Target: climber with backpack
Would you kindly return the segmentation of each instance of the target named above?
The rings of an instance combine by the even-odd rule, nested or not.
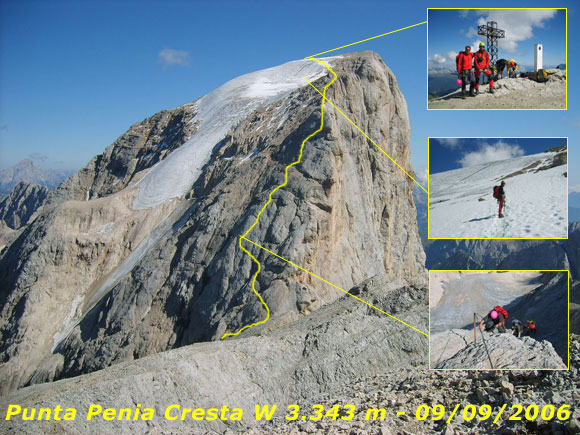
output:
[[[521,338],[523,333],[523,326],[522,322],[517,319],[513,319],[511,324],[512,326],[511,327],[513,335],[517,337],[517,338]]]
[[[508,79],[509,78],[516,78],[516,73],[518,69],[518,65],[513,58],[508,61],[507,68]]]
[[[492,73],[490,69],[490,58],[489,54],[485,49],[485,45],[483,42],[479,44],[479,49],[474,55],[475,79],[475,94],[479,94],[480,76],[482,72],[486,75],[489,82],[489,93],[494,94],[494,79]]]
[[[504,185],[505,187],[505,182],[506,181],[502,180],[499,186],[494,186],[493,191],[493,197],[498,200],[499,208],[498,217],[503,219],[504,215],[502,213],[506,201],[505,196]]]
[[[526,324],[523,327],[523,331],[524,335],[528,336],[535,335],[537,331],[536,328],[536,326],[534,320],[528,320]]]
[[[493,332],[493,330],[497,327],[499,333],[506,333],[506,326],[505,322],[508,318],[508,314],[506,310],[502,307],[498,305],[494,307],[486,317],[482,318],[479,326],[480,330],[485,329],[485,331]]]
[[[459,52],[459,53],[456,57],[456,65],[458,74],[458,78],[461,79],[462,93],[462,98],[465,99],[466,97],[466,86],[468,82],[470,85],[470,95],[474,96],[473,91],[473,77],[472,73],[473,63],[473,58],[474,54],[470,52],[472,51],[470,46],[466,46],[464,51]]]

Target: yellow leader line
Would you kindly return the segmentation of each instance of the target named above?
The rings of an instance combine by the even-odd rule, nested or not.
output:
[[[428,23],[425,21],[420,23],[419,23],[409,26],[392,31],[382,34],[375,36],[359,41],[345,45],[313,55],[307,57],[304,59],[308,59],[324,54],[344,48],[358,44],[364,42],[381,37],[387,35],[417,26]]]
[[[280,259],[305,272],[333,287],[352,297],[357,300],[364,303],[374,309],[394,319],[412,329],[428,337],[428,334],[414,327],[392,315],[386,312],[364,300],[354,295],[332,283],[317,275],[312,272],[273,252],[253,241],[242,236],[239,240],[243,239],[261,249]]]
[[[373,144],[384,154],[396,165],[412,180],[423,190],[427,193],[429,192],[412,176],[402,167],[372,139],[355,123],[343,112],[331,101],[326,97],[325,93],[321,93],[311,82],[304,78],[305,81],[312,87],[321,95],[322,95],[323,99],[327,101],[344,117],[357,129]],[[328,67],[330,71],[334,73],[330,67]],[[317,59],[311,59],[317,61]]]
[[[239,237],[239,246],[246,254],[250,256],[257,266],[257,270],[254,274],[252,280],[252,289],[266,310],[266,317],[262,320],[245,326],[234,333],[226,333],[221,337],[222,341],[225,337],[238,335],[243,331],[254,326],[266,323],[270,317],[270,310],[260,294],[255,287],[257,277],[261,270],[261,263],[247,250],[242,245],[242,239],[246,239],[246,237],[258,223],[262,214],[271,202],[273,194],[278,190],[287,185],[288,181],[288,170],[292,167],[300,163],[302,158],[303,152],[306,142],[321,131],[324,125],[324,108],[326,99],[324,98],[327,90],[337,78],[337,76],[328,65],[321,61],[314,59],[314,60],[327,66],[328,70],[332,73],[334,77],[323,89],[322,95],[323,97],[321,107],[321,118],[320,127],[314,132],[304,139],[301,145],[298,159],[287,166],[285,170],[284,182],[272,190],[269,195],[268,200],[259,212],[254,222],[244,234]]]

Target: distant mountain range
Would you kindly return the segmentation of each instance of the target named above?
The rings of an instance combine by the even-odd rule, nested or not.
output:
[[[61,183],[66,178],[75,172],[71,170],[65,170],[43,169],[33,161],[29,159],[25,159],[13,166],[4,170],[0,170],[0,198],[6,196],[12,189],[15,185],[22,181],[46,186],[50,188],[55,187]]]

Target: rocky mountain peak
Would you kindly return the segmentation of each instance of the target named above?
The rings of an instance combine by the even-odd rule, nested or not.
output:
[[[321,126],[321,96],[302,79],[306,75],[320,91],[333,76],[316,61],[302,60],[237,78],[193,103],[155,115],[135,125],[85,167],[51,192],[44,208],[0,258],[0,357],[5,363],[0,369],[4,391],[35,383],[86,373],[119,363],[198,342],[219,340],[222,335],[265,318],[265,309],[251,289],[256,263],[239,246],[239,236],[250,228],[273,190],[272,200],[247,238],[347,291],[360,282],[377,275],[388,276],[384,289],[390,281],[425,281],[424,255],[417,229],[412,193],[414,182],[327,103],[322,130],[306,142],[299,164],[291,165],[285,182],[285,168],[298,159],[303,141]],[[394,75],[377,54],[365,52],[326,59],[338,76],[326,95],[411,175],[408,110]],[[268,335],[342,298],[345,293],[254,245],[248,243],[245,248],[262,264],[254,286],[270,309],[271,319],[260,327],[249,329],[237,338],[259,334]]]

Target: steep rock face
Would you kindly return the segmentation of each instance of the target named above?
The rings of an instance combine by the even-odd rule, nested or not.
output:
[[[29,381],[33,373],[44,364],[49,367],[40,371],[49,373],[47,379],[51,379],[62,358],[59,354],[52,354],[52,350],[60,337],[75,324],[78,315],[89,309],[98,291],[99,285],[148,235],[160,222],[167,218],[175,204],[169,203],[149,213],[135,212],[128,207],[134,196],[131,192],[123,191],[115,195],[90,201],[68,201],[55,208],[44,209],[33,222],[24,228],[16,240],[6,248],[0,262],[0,372],[2,380],[2,390],[12,389]]]
[[[2,258],[2,271],[14,266],[15,274],[8,276],[0,290],[3,323],[0,374],[5,392],[25,384],[90,372],[106,366],[196,342],[219,339],[223,333],[263,319],[267,313],[250,288],[255,264],[238,246],[238,237],[252,225],[272,190],[284,181],[284,168],[298,158],[301,142],[320,125],[320,96],[306,84],[280,100],[257,109],[214,147],[211,157],[187,196],[150,209],[129,210],[138,188],[133,185],[146,171],[137,172],[144,136],[125,149],[119,142],[60,187],[44,217],[25,231]],[[288,171],[288,185],[277,192],[248,238],[345,289],[371,276],[387,273],[394,278],[412,279],[424,275],[424,255],[417,231],[412,193],[413,182],[327,103],[323,130],[305,145],[301,163]],[[407,108],[393,74],[374,53],[362,53],[329,60],[338,78],[326,95],[403,167],[411,171]],[[272,319],[259,330],[253,327],[243,334],[268,333],[339,298],[343,293],[246,242],[245,247],[262,263],[256,286],[271,310]],[[110,229],[112,216],[109,203],[114,197],[123,211],[117,215],[122,223],[106,242],[96,236],[77,255],[76,239],[63,245],[62,232],[57,217],[72,207],[90,209],[73,215],[76,225],[96,231]],[[55,289],[56,277],[67,270],[74,279]],[[328,74],[313,83],[320,89],[331,79]],[[123,178],[112,162],[129,168]],[[91,200],[82,205],[87,189]],[[192,120],[181,123],[194,129]],[[195,111],[195,105],[178,109]]]
[[[45,186],[31,184],[24,182],[20,182],[15,186],[7,197],[0,201],[0,221],[4,221],[8,227],[15,230],[27,224],[29,220],[37,209],[43,204],[47,196],[49,189]]]
[[[6,409],[7,403],[17,403],[24,407],[60,406],[77,408],[81,416],[92,402],[108,407],[124,408],[136,402],[155,409],[155,419],[150,422],[101,421],[78,418],[73,422],[42,422],[45,434],[55,430],[70,432],[101,432],[130,433],[148,431],[199,433],[205,430],[222,431],[228,426],[236,430],[256,423],[252,416],[255,404],[272,403],[285,410],[288,404],[324,393],[340,391],[361,375],[372,377],[387,373],[399,373],[409,369],[417,370],[426,365],[427,337],[348,296],[344,296],[321,309],[269,334],[222,342],[194,344],[134,361],[127,362],[90,374],[49,384],[34,385],[0,399],[0,409]],[[411,284],[383,275],[365,281],[351,291],[358,296],[423,331],[427,328],[427,292],[424,281]],[[208,408],[221,404],[244,409],[245,418],[240,422],[209,421],[195,422],[169,421],[162,416],[164,411],[171,403],[191,408],[203,407]],[[34,422],[0,422],[7,432],[33,433],[39,429]]]

